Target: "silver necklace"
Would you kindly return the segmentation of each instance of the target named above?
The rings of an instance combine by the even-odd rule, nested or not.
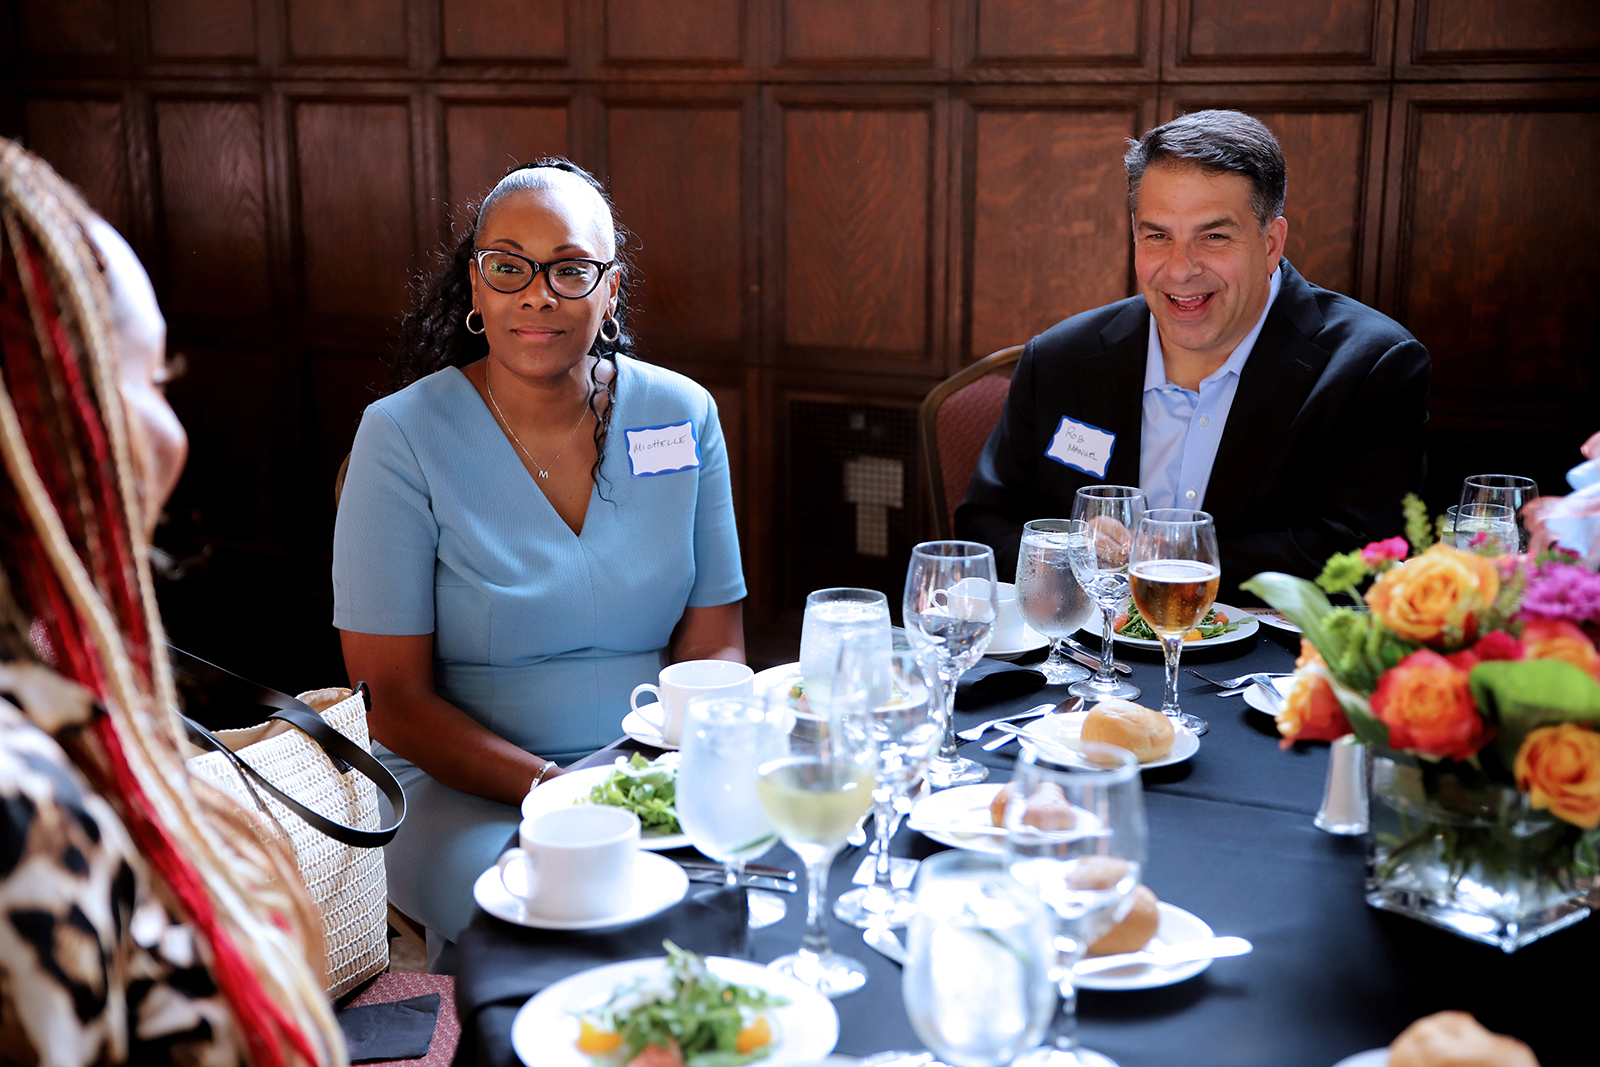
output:
[[[547,480],[552,470],[590,413],[586,405],[582,411],[578,420],[568,438],[551,462],[549,468],[542,467],[520,441],[495,400],[489,381],[487,363],[485,369],[485,387],[490,403],[503,427],[518,449],[536,469],[538,478]]]

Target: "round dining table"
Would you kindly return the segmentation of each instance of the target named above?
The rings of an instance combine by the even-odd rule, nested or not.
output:
[[[1185,673],[1179,687],[1182,706],[1209,722],[1197,754],[1182,763],[1143,772],[1150,849],[1144,880],[1161,900],[1189,911],[1222,935],[1241,935],[1255,944],[1250,955],[1216,961],[1194,978],[1154,989],[1080,992],[1078,1012],[1081,1043],[1129,1067],[1330,1067],[1354,1053],[1385,1046],[1411,1021],[1444,1008],[1470,1011],[1487,1027],[1530,1043],[1544,1067],[1600,1063],[1593,965],[1600,965],[1600,920],[1587,919],[1510,954],[1371,907],[1364,902],[1365,837],[1333,836],[1312,825],[1323,794],[1329,750],[1325,743],[1282,748],[1271,717]],[[478,910],[457,945],[457,1003],[463,1038],[457,1064],[516,1065],[510,1032],[516,1011],[535,993],[565,976],[614,961],[661,955],[664,938],[697,952],[767,961],[794,950],[804,927],[804,893],[790,896],[787,919],[765,929],[746,931],[743,892],[692,884],[686,899],[656,917],[625,928],[564,934],[512,925]],[[833,1001],[839,1017],[838,1053],[851,1056],[922,1048],[903,1007],[899,967],[863,944],[860,930],[830,919],[831,944],[865,963],[869,977],[864,989]],[[957,696],[957,728],[1066,697],[1065,686],[1044,686],[1038,672],[985,661]],[[1298,638],[1265,625],[1254,637],[1210,648],[1188,648],[1183,663],[1213,677],[1292,669]],[[1164,678],[1158,654],[1117,645],[1148,705],[1159,706]],[[986,754],[970,742],[962,750],[990,766],[991,783],[1010,779],[1016,744]],[[847,888],[866,850],[847,847],[833,864],[829,900]],[[920,859],[945,847],[903,827],[893,842],[893,854]],[[645,747],[625,739],[582,762],[592,766]],[[781,844],[760,862],[804,870]]]

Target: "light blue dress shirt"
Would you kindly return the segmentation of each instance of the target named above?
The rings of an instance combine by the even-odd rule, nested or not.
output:
[[[1167,378],[1156,319],[1152,313],[1149,325],[1141,427],[1140,486],[1146,493],[1147,508],[1181,508],[1202,509],[1219,443],[1241,374],[1281,286],[1282,270],[1276,268],[1270,279],[1269,298],[1257,322],[1220,368],[1200,381],[1198,391],[1184,389]]]

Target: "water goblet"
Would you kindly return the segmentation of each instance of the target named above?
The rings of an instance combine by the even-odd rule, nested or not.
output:
[[[998,608],[995,588],[996,576],[993,552],[985,545],[961,541],[937,541],[916,545],[908,568],[902,607],[904,626],[913,643],[936,659],[940,682],[943,735],[938,752],[928,767],[927,779],[937,788],[986,780],[989,769],[959,755],[953,720],[955,690],[959,676],[979,660],[992,639]]]
[[[808,594],[803,618],[799,658],[801,674],[808,694],[825,699],[827,685],[836,667],[841,643],[844,638],[857,634],[872,634],[885,651],[890,647],[890,614],[886,595],[880,591],[861,588],[840,587],[818,590]]]
[[[1528,534],[1521,518],[1522,507],[1540,494],[1536,480],[1527,477],[1501,474],[1479,474],[1464,479],[1459,501],[1460,505],[1481,504],[1494,504],[1509,507],[1515,515],[1518,533],[1516,552],[1525,552],[1528,544]]]
[[[1103,485],[1080,488],[1074,497],[1073,518],[1086,524],[1074,537],[1069,531],[1069,553],[1075,577],[1102,611],[1101,663],[1093,678],[1072,684],[1068,692],[1092,701],[1114,698],[1134,699],[1141,694],[1140,688],[1118,677],[1113,668],[1116,614],[1123,609],[1129,595],[1128,566],[1133,534],[1145,510],[1146,500],[1142,490],[1131,486]]]
[[[1451,542],[1459,549],[1490,556],[1497,556],[1517,552],[1519,543],[1519,533],[1515,514],[1509,505],[1474,503],[1459,505],[1448,510],[1456,513],[1451,518]]]
[[[1019,549],[1016,579],[1018,607],[1023,618],[1032,628],[1050,641],[1051,652],[1040,668],[1048,684],[1065,684],[1090,679],[1090,673],[1067,658],[1063,639],[1086,626],[1093,619],[1096,606],[1075,576],[1069,549],[1070,519],[1037,519],[1025,524]]]
[[[1214,603],[1220,581],[1220,560],[1212,517],[1206,512],[1177,508],[1147,510],[1137,528],[1130,557],[1130,586],[1133,600],[1143,618],[1161,640],[1166,666],[1166,686],[1162,713],[1197,734],[1206,733],[1207,723],[1179,708],[1177,687],[1178,665],[1185,634],[1199,624]]]

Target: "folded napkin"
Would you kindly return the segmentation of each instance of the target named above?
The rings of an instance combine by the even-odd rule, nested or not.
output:
[[[1046,683],[1043,673],[1029,666],[994,660],[984,659],[976,666],[963,673],[957,684],[955,704],[957,710],[974,710],[1002,700],[1034,692],[1044,687]]]
[[[351,1063],[416,1059],[426,1055],[433,1037],[440,1006],[440,995],[433,993],[395,1002],[374,1004],[348,1008],[336,1013],[337,1020],[344,1034]]]

